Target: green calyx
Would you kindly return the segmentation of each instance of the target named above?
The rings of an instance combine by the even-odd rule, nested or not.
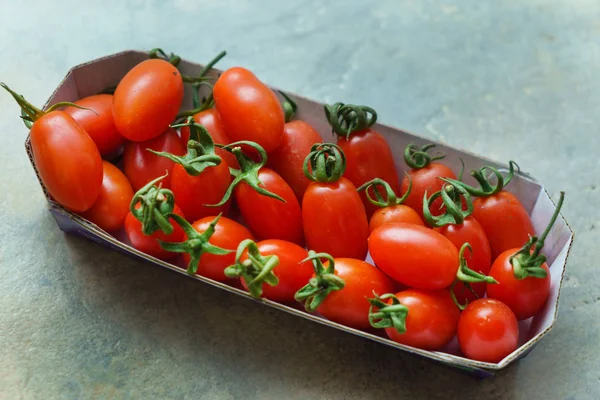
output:
[[[262,195],[276,199],[282,202],[287,203],[284,199],[278,195],[267,190],[260,186],[261,182],[258,177],[259,170],[266,165],[267,158],[267,154],[263,147],[254,142],[248,141],[238,141],[225,146],[219,146],[234,154],[240,166],[240,170],[230,169],[235,178],[230,185],[219,203],[210,206],[221,206],[227,202],[231,196],[236,186],[243,182],[247,184],[257,192]],[[241,146],[251,147],[257,151],[260,157],[259,163],[254,161],[244,153]]]
[[[467,289],[472,291],[470,284],[484,282],[488,284],[496,284],[498,283],[493,277],[482,274],[469,268],[464,252],[468,249],[472,255],[473,250],[469,243],[464,243],[461,247],[459,253],[459,267],[457,271],[456,279],[451,288],[450,293],[453,300],[460,310],[464,310],[467,304],[461,305],[456,298],[454,291],[454,285],[459,281],[464,283],[464,285]]]
[[[462,186],[449,184],[443,184],[441,191],[435,192],[428,200],[426,192],[423,199],[423,214],[425,219],[429,226],[437,228],[452,224],[459,225],[463,223],[465,218],[471,215],[474,209],[472,199],[468,192]],[[432,203],[441,197],[443,204],[445,210],[444,214],[437,216],[432,215],[431,210]],[[463,197],[467,206],[466,210],[462,210],[462,201]],[[450,182],[445,178],[439,178],[445,181]]]
[[[532,236],[527,242],[519,251],[508,259],[513,267],[515,278],[521,280],[530,277],[538,278],[542,279],[547,277],[547,271],[542,266],[546,261],[546,256],[541,253],[546,238],[557,219],[563,204],[565,193],[560,191],[560,197],[554,213],[551,218],[546,228],[540,237]]]
[[[287,94],[282,91],[278,91],[285,100],[282,104],[283,110],[284,110],[285,120],[286,123],[292,121],[297,111],[297,105]]]
[[[226,55],[226,51],[222,51],[201,70],[200,74],[196,77],[181,74],[183,82],[190,83],[196,83],[204,81],[208,79],[205,76],[216,63],[220,60]],[[151,50],[148,54],[149,58],[154,59],[161,59],[168,62],[174,66],[178,67],[181,61],[181,57],[173,53],[168,54],[160,48],[156,48]]]
[[[149,149],[146,150],[159,156],[167,158],[183,166],[187,173],[192,176],[199,176],[206,168],[216,166],[222,163],[221,157],[215,154],[215,147],[211,136],[204,126],[195,123],[191,116],[186,123],[171,126],[174,128],[188,127],[190,131],[190,139],[187,144],[187,153],[183,156],[178,156],[165,152],[160,152]]]
[[[409,309],[407,306],[402,304],[395,294],[390,293],[379,296],[374,292],[374,298],[368,298],[369,303],[371,304],[368,315],[369,321],[372,327],[380,329],[393,327],[398,333],[403,334],[406,332],[406,319],[408,315]],[[387,300],[391,299],[391,305]]]
[[[159,183],[163,179],[169,174],[157,178],[147,184],[134,195],[130,204],[130,210],[133,216],[142,223],[142,233],[146,235],[150,235],[160,229],[163,232],[168,235],[172,233],[174,228],[169,221],[169,216],[173,212],[174,206],[174,195],[170,190],[162,188]]]
[[[256,243],[250,239],[246,239],[240,243],[237,250],[235,264],[228,267],[224,270],[225,275],[230,278],[239,278],[244,279],[249,292],[253,297],[258,298],[262,295],[262,289],[264,282],[275,287],[279,282],[277,276],[273,273],[273,269],[279,264],[279,258],[275,255],[263,256],[260,252]],[[241,258],[245,251],[247,251],[247,259],[242,262]]]
[[[440,153],[432,157],[428,152],[428,151],[436,146],[435,144],[429,144],[419,147],[415,144],[410,144],[405,148],[404,155],[404,159],[406,164],[411,168],[416,170],[424,168],[431,164],[431,162],[442,159],[446,156]]]
[[[308,257],[300,263],[311,261],[316,275],[310,279],[308,283],[295,294],[295,299],[300,302],[305,304],[305,309],[310,312],[315,311],[332,291],[344,289],[345,285],[344,280],[335,274],[335,263],[333,257],[326,253],[317,253],[311,250]],[[329,263],[326,269],[321,260],[324,257]]]
[[[78,105],[71,102],[60,102],[51,106],[45,111],[41,110],[25,100],[25,98],[11,89],[4,83],[0,83],[1,87],[8,91],[21,108],[21,118],[28,129],[32,127],[34,122],[43,116],[62,107],[72,106],[80,109],[87,110],[96,114],[96,112],[90,109]]]
[[[346,158],[344,153],[340,147],[334,144],[328,143],[317,143],[312,146],[311,151],[304,160],[303,168],[305,176],[311,181],[323,183],[330,183],[337,182],[344,174],[346,167]]]
[[[377,118],[377,114],[375,110],[367,106],[363,106],[340,103],[336,103],[332,105],[325,105],[324,109],[326,117],[332,129],[332,132],[342,137],[349,138],[352,133],[362,131],[369,128],[376,123]]]
[[[365,191],[366,196],[370,203],[381,208],[383,208],[403,204],[410,194],[412,187],[412,178],[407,174],[409,182],[407,190],[400,199],[397,197],[392,188],[387,182],[379,178],[376,178],[361,185],[357,190],[359,192]],[[385,193],[385,199],[382,193]]]
[[[184,231],[187,237],[187,241],[174,243],[171,242],[159,241],[160,246],[166,251],[180,253],[186,253],[190,255],[190,261],[187,267],[187,273],[191,275],[196,274],[201,256],[206,253],[218,255],[232,254],[233,250],[223,249],[208,242],[215,232],[215,228],[222,214],[219,214],[210,224],[206,231],[201,234],[197,231],[182,217],[176,214],[170,214],[169,217],[173,219]]]
[[[519,172],[519,166],[513,161],[509,161],[509,173],[504,177],[496,168],[489,166],[485,166],[477,170],[471,171],[471,175],[480,185],[479,189],[466,184],[457,180],[447,179],[446,181],[454,185],[463,187],[467,192],[473,196],[486,197],[496,194],[503,190],[514,177],[515,172]],[[494,176],[496,183],[494,184],[489,180]],[[486,173],[490,174],[486,177]]]

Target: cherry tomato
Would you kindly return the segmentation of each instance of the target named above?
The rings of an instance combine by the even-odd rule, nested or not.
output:
[[[377,209],[371,217],[369,227],[371,232],[384,224],[398,222],[425,226],[419,214],[410,207],[402,204]]]
[[[377,121],[377,113],[371,107],[339,103],[330,106],[325,105],[325,113],[333,132],[338,135],[337,144],[342,150],[346,157],[347,164],[344,176],[358,187],[378,177],[388,183],[395,193],[399,190],[399,181],[392,152],[385,138],[370,127]],[[360,193],[368,218],[376,211],[377,207],[368,200],[365,192]]]
[[[151,181],[167,172],[170,174],[162,180],[162,187],[169,188],[171,180],[171,172],[175,163],[167,158],[161,157],[146,150],[149,149],[161,152],[165,152],[180,156],[185,154],[186,148],[182,143],[177,133],[174,129],[169,128],[161,135],[153,139],[143,142],[127,142],[125,146],[123,158],[123,165],[125,174],[131,183],[134,190],[137,191]]]
[[[94,205],[88,210],[80,215],[109,233],[120,229],[123,225],[126,217],[129,212],[129,205],[134,194],[133,190],[129,182],[123,173],[116,167],[109,162],[103,161],[103,178],[101,191]]]
[[[260,241],[256,244],[259,252],[262,256],[267,257],[273,255],[278,256],[279,262],[271,272],[278,278],[278,282],[274,287],[268,284],[262,283],[262,297],[278,302],[291,303],[295,301],[294,297],[295,293],[307,283],[313,274],[313,269],[310,261],[304,261],[308,256],[308,252],[303,248],[294,243],[275,239]],[[241,263],[248,262],[248,250],[241,256]],[[242,278],[241,282],[244,288],[248,290],[248,283]]]
[[[511,353],[517,348],[519,334],[517,319],[508,306],[495,299],[483,298],[470,303],[460,315],[457,332],[458,340],[461,350],[468,358],[479,361],[494,363],[499,362]]]
[[[419,225],[402,223],[389,223],[378,228],[371,233],[368,242],[369,252],[376,265],[390,277],[407,286],[419,289],[433,290],[445,288],[452,284],[456,276],[459,263],[458,252],[454,244],[438,232]]]
[[[63,110],[73,117],[78,124],[85,129],[96,145],[99,151],[102,156],[108,156],[115,155],[124,143],[125,139],[117,130],[114,121],[112,113],[113,96],[108,94],[91,95],[74,103],[85,109],[70,106]]]
[[[160,59],[148,59],[134,66],[122,79],[115,90],[113,101],[113,116],[118,131],[126,138],[132,141],[146,141],[156,137],[163,133],[175,119],[183,100],[184,90],[183,81],[178,69],[168,62]]]
[[[401,334],[394,326],[385,328],[386,333],[390,339],[398,343],[427,350],[436,350],[446,345],[455,335],[460,314],[460,310],[454,303],[449,293],[445,290],[429,291],[410,289],[396,293],[395,298],[405,307],[404,330]],[[389,299],[388,304],[396,303]]]
[[[260,187],[283,198],[285,202],[264,195],[257,192],[245,182],[241,182],[234,190],[235,199],[244,220],[252,232],[260,239],[279,239],[288,241],[298,244],[303,244],[302,215],[299,203],[290,187],[275,171],[263,167],[258,172],[258,178],[260,182]]]
[[[486,197],[477,198],[474,202],[474,206],[473,217],[479,221],[483,228],[489,240],[492,252],[492,257],[496,258],[502,253],[507,250],[522,246],[535,232],[530,217],[521,202],[512,193],[505,191],[500,191],[499,193]]]
[[[213,94],[216,107],[223,123],[225,130],[234,141],[246,140],[256,142],[268,152],[275,150],[281,142],[284,125],[284,115],[282,107],[276,95],[251,72],[241,67],[235,67],[227,70],[220,76],[214,86]]]
[[[310,152],[312,146],[316,143],[321,143],[322,139],[318,132],[310,125],[304,121],[294,120],[285,124],[281,143],[277,149],[269,153],[267,165],[273,169],[290,185],[299,201],[301,201],[306,190],[311,182],[303,173],[303,164],[306,157]]]
[[[329,183],[314,182],[309,186],[304,195],[302,203],[302,218],[307,247],[316,251],[329,253],[334,257],[344,257],[360,259],[365,259],[367,252],[367,241],[369,234],[369,227],[364,207],[356,188],[350,181],[342,177],[337,182]]]
[[[390,147],[385,139],[382,135],[371,129],[369,129],[352,134],[349,139],[340,137],[337,142],[347,156],[347,168],[344,176],[352,182],[357,187],[374,178],[380,178],[387,182],[393,188],[395,192],[399,192],[399,181]],[[371,216],[378,208],[370,203],[366,197],[365,193],[361,193],[361,198],[365,207],[368,216]]]
[[[209,244],[233,251],[228,254],[222,255],[207,253],[202,254],[198,263],[197,274],[221,282],[229,280],[224,273],[225,268],[235,263],[235,251],[241,242],[247,239],[254,239],[250,231],[242,225],[232,220],[225,217],[220,217],[215,227],[215,231],[209,240]],[[199,233],[205,233],[216,216],[210,216],[200,219],[192,224],[193,228]],[[187,265],[191,258],[189,254],[184,253],[183,256]]]
[[[181,242],[184,238],[185,234],[181,227],[177,224],[173,218],[167,219],[174,229],[172,233],[168,235],[159,229],[150,235],[143,234],[142,229],[142,223],[129,211],[125,220],[125,229],[127,236],[133,247],[142,252],[162,260],[170,260],[177,257],[177,253],[170,252],[163,249],[160,245],[158,241],[171,242]],[[175,204],[173,209],[173,213],[183,217],[184,215],[180,208]]]
[[[325,253],[316,253],[310,251],[311,257],[318,257],[327,258],[326,262],[315,266],[316,273],[311,281],[326,285],[334,280],[330,278],[322,279],[327,275],[336,275],[336,286],[313,286],[310,282],[296,294],[296,299],[302,301],[307,299],[306,306],[308,311],[316,310],[324,317],[334,322],[342,324],[355,329],[366,329],[370,327],[369,314],[370,304],[367,298],[372,297],[374,293],[387,293],[393,290],[393,286],[388,277],[375,267],[361,260],[346,258],[333,258]],[[327,292],[323,300],[319,291]],[[332,260],[334,269],[330,269]],[[322,261],[312,261],[320,263]]]
[[[547,264],[543,263],[540,267],[546,271],[546,276],[543,278],[531,276],[523,279],[518,279],[515,277],[514,268],[509,259],[516,254],[520,249],[517,248],[504,251],[494,262],[488,274],[498,280],[498,284],[493,284],[487,285],[488,297],[496,299],[507,305],[514,313],[518,320],[522,320],[527,319],[537,314],[544,306],[550,294],[551,278]]]
[[[21,108],[26,125],[31,126],[30,133],[30,143],[36,168],[42,183],[54,201],[75,212],[82,212],[92,207],[101,191],[103,170],[101,156],[94,142],[81,126],[68,113],[54,110],[66,104],[59,103],[44,112],[29,103],[20,95],[1,82],[0,86],[9,92]]]
[[[444,183],[439,177],[455,179],[457,178],[450,168],[443,164],[435,162],[433,162],[422,168],[418,169],[412,169],[405,177],[402,182],[401,190],[404,194],[409,184],[409,176],[413,183],[412,191],[404,203],[410,206],[423,218],[423,198],[426,192],[430,195],[441,190]],[[439,215],[442,211],[442,201],[439,199],[431,205],[432,215]]]
[[[434,229],[452,242],[458,250],[466,243],[471,244],[472,252],[467,253],[467,259],[469,268],[484,275],[488,275],[491,267],[491,252],[488,240],[483,229],[476,219],[469,215],[461,224],[452,224],[439,228]],[[464,305],[465,300],[471,301],[484,296],[486,288],[486,283],[474,283],[470,284],[475,294],[466,288],[462,282],[457,282],[454,288],[454,292],[459,302]]]
[[[226,132],[216,108],[213,108],[200,112],[194,115],[194,120],[199,124],[204,126],[210,134],[215,144],[226,145],[232,143],[232,141]],[[221,148],[216,148],[215,150],[216,154],[223,158],[231,168],[239,169],[239,165],[235,156],[231,153]],[[190,136],[189,127],[182,127],[180,132],[182,143],[187,144]]]

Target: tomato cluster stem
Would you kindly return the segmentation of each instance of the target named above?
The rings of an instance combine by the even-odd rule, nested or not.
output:
[[[317,143],[312,146],[311,151],[304,160],[303,168],[305,177],[314,182],[329,183],[337,182],[344,174],[346,167],[346,158],[344,153],[340,147],[334,144],[328,143]]]
[[[463,223],[465,219],[473,213],[474,208],[471,196],[462,186],[449,184],[450,180],[446,178],[439,178],[448,183],[443,185],[441,190],[433,194],[428,198],[426,192],[423,199],[423,215],[429,226],[436,227],[441,227],[452,224],[459,225]],[[432,204],[441,196],[445,210],[444,214],[437,216],[432,215],[431,210]],[[465,211],[462,207],[462,201],[463,197],[467,206]]]
[[[467,261],[463,253],[468,249],[472,255],[473,249],[469,243],[464,243],[459,250],[459,266],[456,279],[451,288],[450,293],[453,300],[459,309],[464,310],[468,304],[461,305],[458,301],[454,292],[454,286],[458,281],[463,282],[467,289],[472,290],[470,283],[479,283],[484,282],[488,284],[497,284],[498,282],[492,277],[475,271],[469,268]]]
[[[471,175],[480,185],[480,189],[466,184],[458,180],[448,179],[444,180],[456,186],[460,186],[466,190],[470,195],[481,197],[488,197],[498,193],[504,189],[512,179],[515,173],[520,171],[519,166],[513,161],[509,161],[509,172],[505,177],[495,168],[491,166],[485,166],[477,170],[471,171]],[[496,182],[494,185],[489,181],[492,176],[496,178]],[[488,172],[492,174],[488,177],[485,176]]]
[[[332,105],[325,105],[324,109],[326,117],[332,129],[332,132],[348,139],[352,133],[362,131],[369,128],[377,122],[377,112],[372,108],[367,106],[359,105],[346,104],[339,102]]]
[[[374,292],[374,298],[369,298],[367,299],[371,305],[368,314],[369,321],[372,327],[380,329],[393,327],[398,333],[402,334],[406,332],[406,319],[410,310],[406,305],[402,304],[395,294],[389,293],[379,296]],[[391,298],[391,304],[386,301]]]
[[[264,283],[275,286],[280,282],[277,276],[273,273],[273,269],[279,264],[279,258],[275,255],[263,256],[260,252],[256,243],[250,239],[246,239],[240,243],[237,249],[235,263],[224,270],[225,275],[230,278],[239,278],[244,279],[249,292],[252,296],[257,298],[262,295],[262,287]],[[248,259],[242,262],[241,258],[246,250]]]
[[[546,256],[541,254],[546,238],[557,219],[560,213],[564,200],[565,193],[560,191],[560,197],[555,210],[549,222],[541,236],[539,238],[535,236],[531,237],[519,251],[508,259],[513,267],[514,274],[516,279],[521,280],[528,277],[541,278],[546,278],[548,272],[540,266],[546,262]]]
[[[130,210],[133,216],[142,223],[142,233],[146,235],[150,235],[160,229],[163,232],[168,235],[172,233],[174,228],[169,222],[168,217],[173,211],[174,207],[174,194],[169,190],[161,187],[159,182],[169,174],[165,173],[166,174],[157,178],[147,184],[135,193],[130,204]]]
[[[344,280],[335,274],[335,262],[332,256],[326,253],[317,253],[311,250],[308,257],[300,262],[312,261],[315,274],[304,287],[299,290],[294,296],[296,300],[305,304],[305,309],[310,312],[315,311],[332,291],[344,289],[345,285]],[[329,263],[326,269],[321,260],[324,257]]]
[[[412,187],[412,178],[408,174],[408,188],[402,197],[398,198],[390,185],[384,180],[379,178],[375,178],[361,185],[357,190],[359,192],[365,191],[368,201],[372,204],[381,208],[383,208],[403,204],[410,194]],[[385,192],[386,198],[382,196],[381,192]],[[372,193],[374,193],[375,199],[372,194]]]

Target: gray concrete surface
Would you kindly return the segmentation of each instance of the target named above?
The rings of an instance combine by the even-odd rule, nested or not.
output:
[[[600,148],[600,4],[597,0],[421,1],[202,1],[5,1],[0,3],[0,78],[40,105],[72,65],[123,49],[161,46],[194,60],[206,60],[223,48],[230,53],[221,66],[246,65],[269,83],[319,100],[367,103],[378,109],[382,121],[500,160],[516,159],[526,171],[545,183],[555,199],[559,190],[567,190],[564,214],[577,233],[560,302],[560,315],[555,329],[527,358],[490,380],[478,383],[461,374],[360,339],[276,312],[104,249],[86,240],[66,236],[55,226],[23,149],[24,129],[11,98],[0,93],[0,399],[132,399],[136,398],[211,399],[407,398],[440,399],[590,399],[600,397],[600,293],[598,232],[600,228],[600,170],[597,159]]]

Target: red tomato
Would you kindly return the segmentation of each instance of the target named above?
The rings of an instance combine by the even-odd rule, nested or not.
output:
[[[370,219],[370,225],[369,223],[370,232],[372,232],[379,227],[385,224],[394,222],[414,224],[416,225],[425,226],[419,214],[410,207],[402,204],[399,204],[377,209]]]
[[[322,139],[318,132],[311,126],[307,122],[296,120],[285,124],[281,143],[277,149],[269,153],[267,165],[273,169],[290,185],[299,201],[301,201],[306,190],[311,182],[303,173],[303,164],[306,157],[311,151],[311,147],[316,143],[321,143]]]
[[[280,239],[299,244],[303,244],[302,216],[300,206],[290,186],[273,170],[263,167],[258,170],[258,179],[261,183],[260,187],[283,198],[285,202],[266,196],[255,191],[247,182],[243,181],[235,188],[234,193],[235,199],[244,220],[252,232],[260,239]]]
[[[171,188],[179,206],[181,207],[188,221],[194,221],[204,217],[222,213],[227,213],[231,204],[230,200],[220,207],[210,207],[205,205],[215,204],[220,201],[231,182],[231,177],[227,163],[223,160],[219,165],[212,167],[208,167],[197,176],[193,176],[189,174],[182,165],[177,164],[173,167],[171,179]]]
[[[409,175],[412,180],[412,190],[405,202],[405,204],[411,207],[423,218],[423,198],[426,192],[430,195],[442,189],[444,182],[437,178],[442,177],[456,179],[455,175],[450,168],[443,164],[435,162],[433,162],[428,165],[420,169],[413,169],[404,177],[401,188],[403,194],[409,187]],[[441,207],[443,203],[441,198],[434,202],[431,208],[433,215],[438,215],[442,212]]]
[[[116,167],[109,162],[103,161],[103,178],[101,191],[94,205],[88,210],[80,215],[109,233],[120,229],[123,225],[126,217],[129,212],[129,206],[134,194],[133,190],[129,182],[123,173]]]
[[[479,361],[494,363],[499,362],[511,353],[517,348],[519,334],[517,320],[509,307],[497,300],[486,298],[471,302],[462,313],[459,319],[457,332],[458,340],[461,350],[468,358]]]
[[[21,96],[2,83],[1,86],[9,92],[21,107],[23,113],[32,124],[30,132],[30,142],[36,169],[42,183],[52,198],[58,203],[74,212],[82,212],[92,207],[102,189],[102,162],[100,154],[94,142],[81,126],[68,114],[62,111],[54,111],[56,107],[65,105],[60,103],[50,108],[45,112],[38,109],[29,103]]]
[[[486,197],[482,197],[478,198],[473,202],[474,206],[473,216],[482,226],[489,240],[492,252],[492,257],[495,259],[502,253],[507,250],[522,246],[530,237],[536,235],[530,217],[521,202],[511,192],[501,191],[499,193]]]
[[[308,257],[308,252],[303,248],[294,243],[276,239],[272,239],[257,243],[258,249],[261,255],[266,256],[274,255],[278,257],[279,262],[272,272],[278,278],[279,282],[274,286],[262,283],[262,297],[278,302],[291,303],[295,301],[294,296],[296,292],[306,284],[313,274],[313,269],[310,261],[301,262]],[[241,258],[241,262],[247,262],[248,258],[248,251],[246,251]],[[244,288],[248,291],[248,284],[243,278],[241,282]]]
[[[215,231],[209,240],[209,244],[233,251],[229,254],[221,255],[206,253],[202,254],[198,263],[197,274],[221,282],[229,280],[224,273],[225,268],[235,263],[235,251],[241,242],[247,239],[254,239],[249,230],[242,225],[232,220],[225,217],[220,217],[215,227]],[[200,234],[204,233],[209,228],[210,224],[217,216],[210,216],[200,219],[192,224],[193,228]],[[190,261],[189,254],[184,253],[183,256],[187,265]]]
[[[199,124],[204,126],[210,134],[215,144],[226,145],[232,143],[232,141],[226,132],[216,108],[213,108],[200,112],[194,115],[194,120]],[[231,168],[239,169],[239,165],[235,156],[231,153],[221,148],[215,148],[216,154],[223,158]],[[184,145],[187,145],[190,135],[189,127],[182,127],[180,131],[181,138]]]
[[[459,251],[464,243],[471,244],[472,252],[468,251],[465,255],[470,269],[484,275],[488,275],[491,265],[491,252],[488,240],[483,229],[476,219],[471,216],[465,218],[462,224],[451,224],[438,228],[433,228],[452,242]],[[484,296],[487,285],[483,282],[470,284],[475,294],[466,288],[462,282],[457,282],[453,290],[459,303],[464,304],[466,300],[473,301]]]
[[[171,171],[175,163],[170,160],[147,151],[148,148],[155,151],[166,152],[180,156],[185,154],[186,148],[182,143],[177,133],[174,129],[169,128],[161,135],[145,142],[130,142],[126,143],[123,156],[123,165],[125,174],[131,183],[134,190],[137,191],[151,181],[163,175],[167,172],[170,174],[161,181],[163,188],[170,188],[171,176]]]
[[[540,267],[544,269],[547,273],[545,278],[530,276],[523,279],[518,279],[515,277],[514,268],[509,259],[521,249],[516,248],[504,251],[494,262],[488,274],[497,280],[499,284],[492,284],[487,286],[488,297],[496,299],[507,305],[514,313],[518,320],[522,320],[527,319],[537,314],[544,306],[550,294],[551,278],[547,264],[543,263]]]
[[[370,327],[369,316],[370,302],[366,299],[376,293],[387,293],[393,290],[392,281],[379,270],[373,266],[361,260],[346,258],[335,258],[335,274],[344,281],[345,285],[342,289],[331,291],[318,307],[318,312],[326,318],[332,321],[357,329],[366,329]],[[329,264],[329,260],[324,264],[326,268]]]
[[[241,67],[235,67],[227,70],[220,76],[214,86],[213,94],[216,107],[223,123],[225,130],[234,141],[247,140],[258,143],[268,152],[275,150],[281,142],[284,125],[284,115],[282,107],[276,95],[251,72]]]
[[[367,253],[367,240],[369,236],[369,226],[364,207],[356,188],[349,180],[342,177],[336,182],[329,183],[314,182],[309,186],[304,195],[302,203],[302,220],[307,247],[316,251],[329,253],[334,257],[342,257],[364,259]]]
[[[382,135],[371,129],[367,129],[359,132],[352,133],[348,139],[344,137],[339,137],[337,143],[346,155],[347,165],[344,176],[352,182],[357,187],[375,178],[380,178],[387,182],[395,192],[398,192],[399,186],[399,181],[392,153],[388,143]],[[360,195],[369,218],[378,208],[369,202],[364,192]]]
[[[438,232],[419,225],[402,223],[392,223],[381,226],[371,233],[368,242],[369,252],[376,265],[390,277],[407,286],[419,289],[431,290],[442,289],[451,285],[456,277],[459,264],[458,252],[454,244]]]
[[[447,344],[455,335],[460,314],[459,310],[446,290],[428,291],[410,289],[400,292],[395,295],[399,302],[407,308],[407,313],[405,319],[405,332],[401,333],[394,327],[389,327],[384,330],[389,338],[398,343],[427,350],[436,350]],[[392,304],[391,298],[388,303]]]
[[[126,138],[132,141],[146,141],[156,137],[163,133],[175,119],[183,100],[184,90],[182,78],[177,68],[168,62],[160,59],[148,59],[134,66],[122,79],[115,90],[113,101],[113,111],[114,121],[118,131]]]
[[[170,252],[163,249],[160,245],[158,241],[171,242],[181,242],[184,238],[185,234],[181,227],[176,222],[173,218],[169,218],[169,223],[175,228],[169,236],[159,229],[150,235],[143,234],[142,229],[142,223],[129,212],[125,220],[125,229],[127,236],[133,247],[142,252],[162,260],[169,260],[176,257],[177,253]],[[184,217],[183,211],[175,204],[173,211],[174,214]]]
[[[100,94],[87,97],[79,100],[74,103],[88,110],[75,107],[68,107],[63,110],[73,117],[78,124],[85,129],[96,145],[101,155],[106,156],[114,155],[121,147],[125,140],[116,129],[112,113],[113,96],[109,94]]]

